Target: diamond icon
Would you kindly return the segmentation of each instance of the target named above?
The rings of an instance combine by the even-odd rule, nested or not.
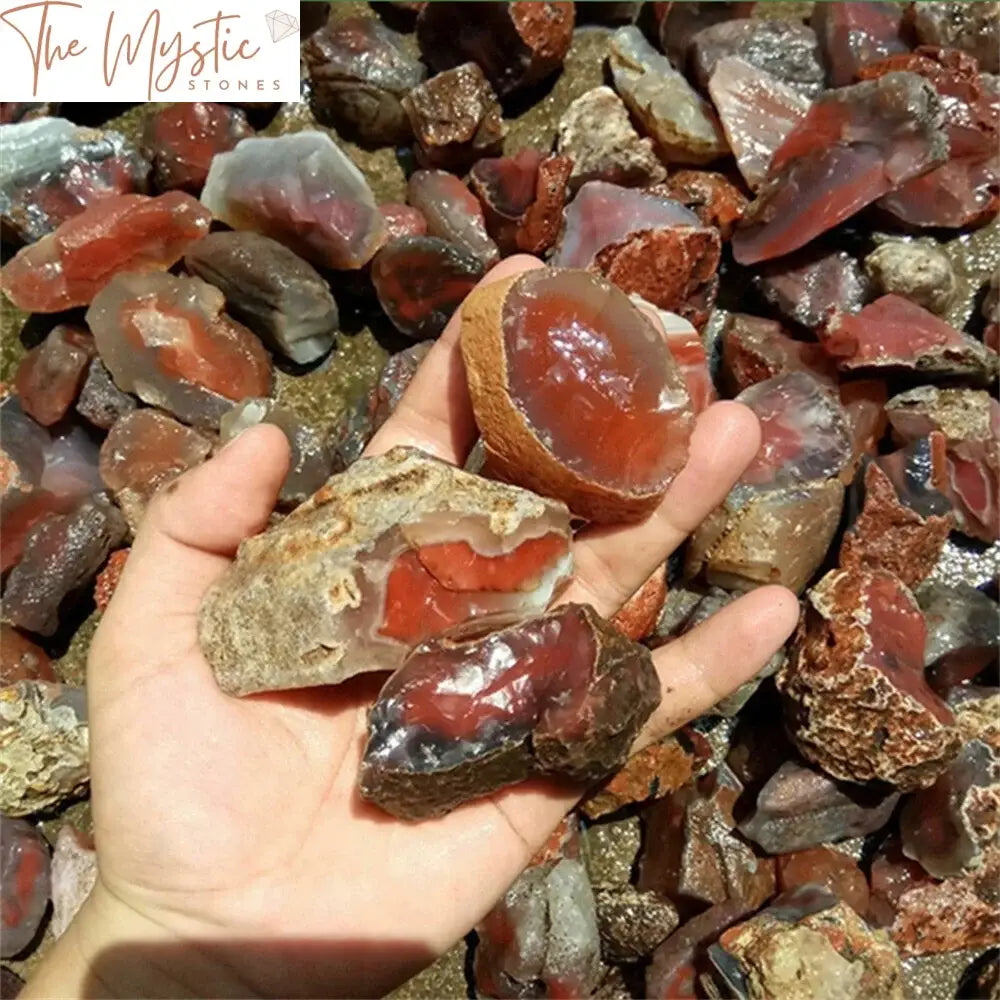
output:
[[[279,10],[275,10],[266,14],[265,16],[271,36],[273,42],[277,42],[299,31],[299,20],[294,16]]]

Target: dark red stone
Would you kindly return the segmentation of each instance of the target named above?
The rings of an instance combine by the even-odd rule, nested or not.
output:
[[[884,380],[878,379],[863,379],[841,384],[839,390],[841,401],[850,426],[856,461],[864,454],[876,455],[877,447],[888,426],[888,418],[884,408],[888,398],[888,389]]]
[[[203,186],[214,156],[232,149],[243,139],[254,134],[243,112],[231,106],[207,102],[181,102],[163,109],[148,119],[144,139],[144,148],[153,165],[155,183],[161,191],[180,189],[197,194]]]
[[[10,958],[25,950],[35,937],[46,912],[50,890],[50,857],[46,843],[40,832],[25,819],[13,819],[5,815],[0,820],[2,831],[2,847],[0,851],[0,881],[2,885],[2,905],[0,917],[3,933],[0,937],[0,957]]]
[[[18,631],[7,624],[0,624],[0,686],[5,686],[23,680],[42,680],[55,682],[56,678],[51,666],[51,662],[44,650]]]
[[[482,625],[459,629],[417,646],[383,689],[369,716],[369,736],[361,771],[361,793],[395,815],[413,819],[440,814],[465,801],[535,774],[559,774],[577,781],[599,780],[621,765],[636,734],[659,700],[659,685],[648,651],[619,634],[586,606],[566,605],[558,610],[484,635]],[[455,679],[474,675],[480,679],[474,688],[456,688]]]
[[[401,203],[384,203],[378,207],[380,213],[383,217],[389,239],[405,236],[422,236],[427,234],[427,221],[420,210],[411,206]]]
[[[97,352],[93,339],[88,330],[61,323],[53,329],[42,343],[28,352],[18,368],[14,383],[24,411],[42,425],[51,425],[63,418],[72,406],[81,388],[90,362]]]
[[[778,887],[782,893],[803,885],[818,884],[828,889],[854,909],[859,916],[865,917],[868,911],[869,891],[867,880],[855,861],[847,854],[825,847],[817,847],[779,856],[776,860]]]
[[[855,82],[862,66],[908,50],[908,46],[901,40],[901,24],[904,11],[902,5],[885,2],[854,2],[844,0],[840,2],[814,5],[811,23],[816,32],[826,65],[828,83],[835,88]]]

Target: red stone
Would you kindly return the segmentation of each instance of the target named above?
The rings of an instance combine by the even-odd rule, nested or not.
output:
[[[655,507],[672,478],[685,462],[693,417],[682,377],[662,336],[619,290],[587,272],[537,269],[476,290],[462,309],[462,345],[473,406],[491,465],[505,478],[551,496],[563,497],[575,514],[594,520],[616,520],[641,517]]]
[[[828,889],[844,902],[851,906],[859,916],[865,917],[868,911],[869,891],[867,880],[855,861],[847,854],[825,847],[817,847],[780,856],[776,859],[778,887],[783,892],[808,884],[818,884]]]
[[[401,332],[414,339],[434,338],[442,332],[448,321],[477,283],[484,273],[483,261],[462,247],[435,237],[402,237],[390,242],[379,251],[372,264],[371,276],[380,304],[395,327]]]
[[[56,678],[49,658],[43,649],[12,627],[4,623],[0,625],[0,686],[6,686],[22,680],[41,680],[55,682]]]
[[[665,566],[656,569],[611,619],[611,623],[631,639],[639,641],[651,633],[657,621],[667,593],[666,573]]]
[[[105,198],[62,224],[54,233],[23,249],[0,270],[0,285],[14,304],[23,309],[36,312],[54,312],[88,303],[120,272],[140,274],[165,270],[181,258],[191,244],[207,233],[212,216],[191,196],[181,192],[171,192],[154,198],[136,194]]]
[[[404,236],[422,236],[427,234],[427,221],[419,209],[400,203],[386,203],[379,206],[379,211],[384,220],[389,240]]]
[[[427,342],[420,342],[390,357],[382,371],[376,391],[372,413],[373,428],[377,430],[391,416],[416,373],[420,365],[429,352],[432,345]]]
[[[772,159],[766,181],[733,238],[733,254],[739,263],[748,265],[794,251],[905,182],[943,163],[949,154],[940,99],[932,86],[914,73],[893,73],[875,80],[826,92],[812,104],[804,119],[792,130]]]
[[[483,210],[476,198],[457,176],[440,170],[417,170],[410,176],[407,189],[407,201],[421,212],[426,221],[429,235],[457,244],[478,258],[486,269],[499,260],[498,247],[487,234]]]
[[[243,112],[231,106],[207,102],[176,103],[148,118],[144,139],[144,149],[153,163],[155,183],[161,191],[179,189],[198,194],[206,180],[214,155],[232,150],[242,139],[254,134]]]
[[[633,739],[659,701],[659,684],[648,651],[623,637],[586,606],[566,605],[556,611],[486,634],[481,626],[457,630],[418,646],[384,687],[369,716],[369,737],[361,768],[361,793],[395,815],[415,819],[444,813],[463,802],[536,774],[559,774],[581,782],[606,777],[624,762]],[[459,681],[475,676],[474,685]]]
[[[255,334],[223,313],[225,299],[222,292],[198,278],[177,277],[171,274],[119,275],[96,296],[86,316],[102,358],[119,388],[134,392],[151,405],[162,406],[188,422],[213,428],[232,401],[270,394],[272,376],[270,357]]]
[[[25,950],[35,937],[46,913],[50,891],[50,859],[48,847],[40,832],[26,820],[14,819],[4,815],[2,819],[2,847],[0,851],[0,881],[2,885],[2,906],[0,910],[0,924],[3,930],[0,954],[6,960]]]
[[[900,38],[903,9],[900,5],[884,2],[851,2],[821,3],[814,8],[811,23],[817,34],[828,71],[828,81],[831,86],[838,87],[853,83],[859,76],[862,67],[891,55],[906,52],[908,47]]]
[[[888,426],[888,419],[885,409],[885,404],[888,398],[888,390],[884,380],[876,379],[862,379],[855,381],[842,383],[839,388],[840,398],[851,429],[855,458],[859,459],[862,454],[877,454],[878,445]]]
[[[28,352],[18,368],[14,383],[24,411],[42,425],[52,425],[64,417],[71,407],[80,391],[90,362],[96,353],[95,342],[87,330],[61,323],[53,329],[42,343]]]
[[[666,181],[649,189],[651,193],[661,194],[665,197],[678,201],[696,213],[704,226],[712,226],[718,229],[723,240],[728,240],[747,207],[748,200],[744,194],[721,173],[706,170],[682,169],[672,173]]]
[[[105,567],[98,575],[95,587],[95,603],[99,611],[103,613],[106,609],[119,583],[123,570],[131,549],[125,548],[112,553]]]

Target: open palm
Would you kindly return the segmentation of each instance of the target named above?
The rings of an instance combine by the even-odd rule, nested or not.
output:
[[[365,675],[341,686],[238,699],[222,694],[198,648],[196,626],[201,596],[229,563],[240,541],[264,527],[286,469],[288,451],[280,431],[266,426],[247,431],[210,462],[185,475],[154,501],[91,649],[88,685],[92,747],[92,793],[101,880],[89,911],[113,907],[136,914],[148,938],[185,944],[190,968],[170,965],[172,980],[204,995],[203,977],[224,968],[229,985],[218,982],[208,993],[329,996],[385,993],[453,944],[491,907],[574,803],[578,792],[543,781],[519,786],[423,823],[401,823],[360,800],[355,783],[364,741],[366,711],[385,677]],[[612,615],[649,574],[722,499],[757,449],[760,435],[753,414],[735,403],[718,403],[701,415],[688,460],[658,511],[642,524],[582,531],[575,543],[576,577],[560,599],[590,603],[603,615]],[[758,670],[793,628],[798,607],[791,593],[767,586],[745,597],[653,657],[664,684],[664,701],[641,738],[648,742],[700,713]],[[398,408],[367,448],[370,455],[406,443],[461,464],[476,437],[459,356],[457,316],[431,351]],[[499,264],[487,282],[539,263],[521,256]]]

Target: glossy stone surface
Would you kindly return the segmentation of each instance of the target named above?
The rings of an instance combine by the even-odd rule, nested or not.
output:
[[[376,431],[389,417],[394,411],[432,345],[427,342],[420,342],[390,357],[382,371],[376,390],[372,418],[373,427]]]
[[[839,779],[861,782],[879,779],[906,791],[930,786],[958,753],[960,742],[951,711],[927,684],[923,674],[925,627],[919,607],[909,590],[895,576],[884,571],[831,570],[809,593],[807,607],[788,662],[777,675],[777,687],[784,694],[786,726],[802,755]]]
[[[64,600],[90,583],[112,549],[124,540],[127,528],[121,513],[102,495],[98,494],[84,500],[68,513],[54,513],[32,527],[24,541],[23,555],[8,577],[4,592],[3,619],[7,623],[44,636],[51,636],[58,629],[60,609]]]
[[[584,866],[577,860],[562,858],[544,864],[531,866],[522,874],[476,928],[479,941],[476,951],[474,973],[477,996],[499,998],[519,998],[528,996],[581,997],[593,995],[604,972],[594,896]]]
[[[773,156],[766,180],[733,239],[733,251],[737,262],[747,265],[782,255],[799,248],[906,181],[946,161],[949,152],[941,101],[934,87],[914,73],[889,73],[881,78],[830,91],[819,97]]]
[[[936,242],[919,240],[886,240],[864,259],[864,268],[878,293],[899,295],[938,315],[946,314],[957,293],[957,283],[951,259]]]
[[[0,686],[5,686],[21,680],[41,680],[52,681],[56,680],[48,654],[26,636],[6,624],[0,624]]]
[[[618,962],[633,962],[647,958],[678,926],[678,914],[674,906],[656,892],[642,892],[630,886],[624,887],[600,888],[595,891],[595,899],[602,954],[608,959]]]
[[[952,524],[951,518],[931,515],[926,518],[901,502],[890,479],[878,464],[868,463],[863,475],[864,502],[860,512],[845,534],[841,544],[839,559],[841,567],[858,571],[882,569],[894,574],[908,587],[914,588],[931,573],[938,561]]]
[[[845,370],[905,369],[932,376],[955,376],[987,381],[996,376],[998,365],[997,354],[972,337],[957,330],[941,319],[910,300],[893,293],[878,298],[855,314],[842,314],[823,332],[822,339],[825,348]]]
[[[134,532],[145,515],[147,505],[156,492],[183,472],[204,462],[211,452],[212,442],[208,437],[157,410],[144,408],[122,417],[111,429],[101,447],[100,470],[103,482],[112,493]]]
[[[888,398],[888,389],[886,380],[876,378],[856,380],[839,384],[839,393],[851,430],[855,462],[865,455],[877,455],[879,443],[889,424],[884,408]]]
[[[4,773],[4,781],[0,785],[0,812],[17,817],[51,809],[82,793],[89,779],[88,747],[90,743],[84,689],[39,681],[22,681],[0,689],[0,766]]]
[[[0,882],[2,886],[2,943],[0,947],[0,957],[10,958],[25,950],[37,933],[47,909],[50,881],[50,861],[48,848],[39,831],[29,822],[4,815],[0,817]]]
[[[90,838],[68,825],[63,825],[58,833],[51,863],[51,877],[53,909],[50,930],[55,938],[61,937],[95,885],[98,873],[96,852]]]
[[[503,478],[565,500],[575,514],[595,521],[633,519],[649,513],[685,460],[693,416],[682,377],[662,336],[620,290],[587,272],[559,269],[530,271],[475,291],[463,306],[461,340],[473,407],[491,464]]]
[[[226,301],[222,292],[198,278],[178,277],[165,273],[144,275],[121,274],[96,296],[86,315],[102,359],[119,388],[135,393],[142,399],[200,427],[213,428],[233,400],[269,394],[272,382],[271,359],[254,333],[222,313]]]
[[[3,163],[0,167],[0,217],[24,243],[31,243],[54,231],[59,225],[101,199],[120,194],[145,192],[149,164],[126,138],[116,131],[82,128],[64,119],[44,117],[31,121],[5,125],[0,130],[4,153]]]
[[[626,106],[610,87],[600,86],[587,91],[572,102],[559,120],[557,151],[571,158],[573,163],[569,186],[574,190],[587,181],[600,180],[628,187],[642,187],[664,181],[667,171],[656,155],[651,138],[639,136],[631,123]]]
[[[177,189],[185,190],[197,195],[204,185],[214,156],[232,150],[241,140],[254,134],[243,112],[231,106],[208,102],[185,102],[171,105],[149,117],[146,124],[143,142],[144,151],[153,165],[153,175],[157,188],[162,191]]]
[[[333,458],[320,432],[314,427],[301,421],[294,413],[275,404],[273,400],[266,398],[251,398],[243,401],[223,416],[220,422],[220,443],[225,444],[250,427],[260,423],[268,423],[280,428],[288,440],[291,454],[289,471],[282,486],[279,499],[286,504],[295,504],[305,500],[325,483],[333,471]]]
[[[449,320],[484,273],[482,261],[470,252],[458,245],[435,237],[402,237],[389,242],[375,257],[371,273],[379,303],[395,327],[403,334],[417,340],[434,338],[440,334]]]
[[[899,793],[887,790],[884,786],[867,786],[837,782],[819,770],[794,761],[787,761],[770,777],[758,793],[754,810],[739,826],[741,832],[770,854],[783,854],[870,833],[886,825],[899,800]]]
[[[959,2],[927,2],[914,8],[912,14],[913,24],[918,39],[922,44],[958,48],[971,54],[977,59],[984,72],[996,74],[1000,71],[1000,9],[995,2],[983,2],[972,5]]]
[[[855,861],[849,855],[827,847],[817,847],[778,856],[776,860],[776,871],[779,890],[785,892],[807,884],[823,886],[852,908],[860,917],[865,917],[868,909],[869,895],[867,880]]]
[[[784,319],[815,330],[840,313],[857,313],[868,298],[868,282],[858,262],[845,251],[807,251],[766,266],[754,277],[754,284],[765,300]]]
[[[140,274],[165,270],[178,261],[190,245],[207,233],[211,219],[209,213],[190,196],[181,192],[170,192],[155,198],[134,194],[104,198],[60,225],[56,231],[22,250],[0,270],[0,286],[17,307],[34,312],[54,312],[86,304],[120,272]]]
[[[394,815],[412,820],[442,814],[458,805],[536,774],[552,774],[583,782],[603,779],[623,764],[633,740],[660,700],[659,685],[648,650],[619,634],[586,605],[566,605],[555,611],[485,634],[480,626],[459,629],[418,645],[384,687],[369,715],[369,736],[360,771],[360,793]]]
[[[272,138],[257,137],[243,140],[233,151],[215,156],[200,199],[214,217],[236,230],[249,230],[268,236],[315,264],[335,269],[357,269],[369,261],[385,238],[385,225],[364,175],[325,132],[305,131]]]
[[[495,93],[476,62],[468,62],[437,74],[412,90],[401,100],[417,143],[417,155],[423,166],[462,170],[481,157],[499,154],[506,131],[501,109]]]
[[[816,34],[810,27],[795,21],[782,19],[734,18],[707,27],[698,32],[691,40],[688,62],[697,83],[704,91],[721,59],[735,57],[761,69],[812,100],[824,88],[824,69],[821,63]]]
[[[211,233],[199,242],[184,256],[186,269],[220,290],[225,297],[227,311],[257,334],[268,346],[299,363],[309,363],[326,354],[333,345],[339,325],[337,306],[326,282],[310,264],[275,240],[251,231]]]
[[[138,404],[135,398],[117,387],[106,367],[98,357],[90,362],[76,404],[75,411],[100,430],[109,430],[118,419],[135,410]]]
[[[937,581],[927,581],[915,593],[924,616],[927,629],[925,655],[928,681],[939,694],[946,695],[951,687],[971,680],[996,660],[1000,636],[1000,606],[987,595],[966,584],[951,585]]]
[[[764,70],[737,57],[730,56],[719,60],[708,82],[708,90],[719,118],[724,135],[735,157],[740,172],[750,188],[756,192],[765,180],[774,155],[794,128],[801,122],[809,108],[809,100],[796,90]]]
[[[697,330],[687,319],[675,313],[656,308],[656,317],[662,328],[669,349],[683,376],[693,412],[697,415],[715,401],[717,397],[704,344]],[[642,297],[632,296],[633,301],[639,302]]]
[[[14,386],[25,412],[39,423],[48,426],[56,423],[66,415],[79,393],[90,362],[96,353],[95,342],[87,330],[68,324],[60,324],[51,330],[42,343],[30,350],[19,365],[14,381]]]
[[[728,240],[747,207],[748,199],[738,187],[723,174],[715,171],[695,169],[681,169],[673,172],[665,182],[649,188],[650,192],[660,194],[677,201],[695,212],[703,225],[717,227],[723,240]]]
[[[751,1000],[763,1000],[770,997],[850,996],[859,1000],[903,1000],[903,973],[899,953],[884,930],[874,930],[848,906],[818,886],[805,886],[780,895],[771,906],[744,923],[723,932],[718,943],[709,948],[711,959],[725,982]]]
[[[504,96],[544,78],[560,67],[571,43],[574,23],[574,4],[562,2],[526,2],[515,0],[512,2],[483,2],[476,9],[476,17],[470,20],[468,8],[454,2],[436,2],[425,7],[418,18],[417,37],[423,57],[436,70],[445,70],[472,59],[480,65],[499,95]]]
[[[407,201],[421,212],[426,220],[428,234],[459,245],[479,259],[486,269],[499,260],[498,247],[487,234],[482,208],[478,200],[456,176],[440,170],[417,170],[410,176],[407,187]]]
[[[563,505],[502,484],[482,480],[413,449],[396,447],[384,456],[356,461],[281,523],[243,543],[234,564],[208,594],[201,609],[201,647],[223,689],[236,694],[337,683],[359,672],[399,667],[411,647],[449,627],[486,614],[526,615],[540,613],[571,570],[568,511]]]
[[[902,37],[901,23],[904,11],[901,5],[884,2],[854,2],[848,1],[814,6],[810,24],[815,30],[827,69],[827,79],[830,86],[841,87],[855,82],[859,70],[865,65],[909,50]]]
[[[387,27],[379,19],[354,16],[329,22],[305,40],[302,51],[312,89],[312,105],[320,120],[331,122],[368,143],[396,143],[408,141],[411,133],[408,119],[401,102],[406,93],[426,79],[427,67],[404,51],[402,36]]]
[[[672,65],[669,59],[658,52],[648,43],[638,28],[628,26],[619,29],[612,35],[609,61],[615,89],[645,133],[655,141],[658,155],[667,163],[707,163],[726,154],[727,144],[713,109]]]
[[[418,209],[401,203],[384,203],[379,206],[379,211],[384,220],[388,239],[392,239],[403,236],[421,236],[427,234],[427,221]]]

